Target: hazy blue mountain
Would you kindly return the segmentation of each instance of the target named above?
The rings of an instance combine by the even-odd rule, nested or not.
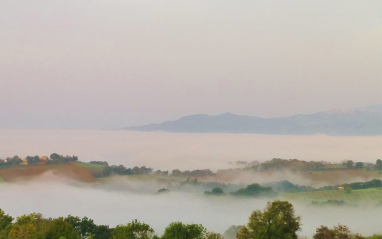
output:
[[[201,114],[186,116],[174,121],[168,121],[158,124],[153,124],[124,128],[129,130],[144,131],[161,131],[174,132],[197,133],[245,133],[268,134],[291,134],[295,135],[304,134],[350,135],[382,135],[382,104],[344,111],[334,111],[322,112],[311,114],[300,114],[287,117],[269,118],[265,118],[227,113],[213,116]]]

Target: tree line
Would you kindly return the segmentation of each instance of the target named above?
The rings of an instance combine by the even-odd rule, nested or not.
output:
[[[168,225],[161,236],[156,235],[152,227],[146,223],[134,220],[126,224],[120,224],[113,228],[106,225],[96,225],[93,220],[86,217],[81,218],[70,215],[66,217],[52,218],[45,218],[39,213],[32,213],[27,215],[23,215],[15,219],[0,209],[0,239],[225,239],[298,239],[297,232],[301,230],[301,217],[296,215],[292,204],[287,201],[276,200],[272,202],[268,202],[264,210],[256,210],[252,212],[246,225],[238,226],[233,225],[225,231],[223,235],[218,233],[210,232],[201,224],[185,224],[181,222],[173,222]],[[382,235],[363,236],[357,233],[352,233],[347,226],[338,224],[331,228],[322,225],[317,228],[313,238],[316,239],[382,239]]]
[[[33,165],[41,163],[46,164],[54,164],[67,163],[75,161],[78,161],[78,156],[73,155],[73,156],[66,155],[66,156],[55,153],[52,153],[49,157],[45,156],[41,156],[37,155],[33,156],[26,156],[24,160],[18,156],[8,157],[4,159],[0,159],[0,168],[10,167],[14,166],[23,165],[21,164]]]

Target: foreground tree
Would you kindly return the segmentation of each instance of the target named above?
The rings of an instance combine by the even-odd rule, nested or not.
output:
[[[164,233],[161,239],[204,239],[206,235],[206,229],[200,224],[184,224],[181,222],[174,222],[167,226]],[[216,238],[215,235],[211,235],[211,238]]]
[[[80,239],[81,237],[80,236],[73,227],[73,226],[64,220],[65,219],[61,217],[51,221],[49,224],[49,227],[47,231],[45,239],[46,238],[50,238],[75,239]]]
[[[325,226],[320,226],[320,227],[316,229],[316,233],[313,236],[314,239],[366,239],[366,238],[358,234],[352,234],[348,227],[344,225],[338,224],[338,225],[333,227],[333,229],[331,229]]]
[[[287,201],[276,200],[272,202],[268,202],[267,206],[263,212],[259,210],[254,211],[251,215],[248,222],[247,226],[243,226],[239,231],[237,235],[237,239],[277,239],[281,238],[288,239],[297,239],[297,231],[300,230],[300,222],[301,218],[299,216],[295,216],[293,205]]]
[[[153,235],[154,231],[148,224],[142,223],[136,220],[131,221],[133,222],[126,224],[128,225],[118,225],[111,233],[113,239],[149,239],[153,238]]]

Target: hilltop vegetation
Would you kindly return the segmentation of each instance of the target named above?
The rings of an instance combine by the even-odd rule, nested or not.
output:
[[[282,197],[310,202],[316,201],[322,203],[328,200],[337,200],[352,204],[362,201],[372,201],[372,204],[377,204],[382,192],[381,174],[382,162],[379,158],[374,165],[360,162],[346,161],[340,164],[335,164],[323,162],[304,161],[295,159],[274,159],[260,163],[256,162],[248,163],[240,161],[241,168],[235,168],[214,172],[209,169],[187,170],[183,171],[176,169],[169,171],[154,170],[150,167],[144,166],[136,166],[129,168],[123,165],[110,165],[105,161],[92,161],[88,163],[78,161],[78,156],[65,156],[54,153],[49,157],[27,156],[25,161],[16,156],[1,161],[0,180],[4,182],[12,182],[22,180],[30,180],[45,173],[50,172],[57,176],[61,176],[87,183],[100,183],[107,187],[116,181],[111,180],[117,176],[129,181],[142,182],[142,186],[158,184],[158,189],[152,192],[191,191],[206,195],[214,196],[257,197],[266,197],[271,198]],[[324,186],[316,187],[308,185],[300,185],[287,180],[282,180],[267,182],[256,182],[256,178],[264,176],[272,179],[272,174],[291,172],[313,182],[327,182]],[[235,177],[239,177],[244,174],[248,179],[249,183],[232,183]],[[347,177],[354,179],[354,175],[359,177],[369,181],[346,182]],[[345,191],[338,191],[340,187]],[[327,179],[336,179],[331,181]],[[346,180],[339,183],[340,180]]]

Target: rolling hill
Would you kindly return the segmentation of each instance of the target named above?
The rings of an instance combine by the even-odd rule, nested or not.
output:
[[[158,124],[153,124],[123,128],[127,130],[144,131],[160,131],[186,133],[244,133],[267,134],[300,135],[318,134],[337,135],[371,136],[376,135],[382,135],[382,104],[344,111],[330,111],[311,114],[300,114],[287,117],[266,118],[228,113],[213,116],[204,114],[186,116],[174,121],[168,121]]]

